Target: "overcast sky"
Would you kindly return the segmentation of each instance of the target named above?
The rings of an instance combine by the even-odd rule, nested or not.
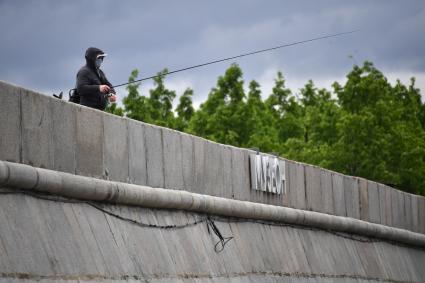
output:
[[[354,63],[360,64],[365,60],[371,60],[393,83],[397,77],[407,84],[410,77],[415,76],[424,99],[425,83],[425,1],[264,1],[259,0],[173,1],[92,1],[76,0],[72,1],[48,0],[28,1],[0,0],[0,79],[48,94],[61,91],[66,92],[74,86],[76,72],[84,63],[84,51],[91,46],[100,48],[109,54],[102,67],[112,84],[127,82],[130,71],[138,67],[141,77],[151,76],[165,67],[172,70],[242,53],[329,34],[359,29],[358,33],[277,50],[236,60],[243,70],[246,84],[253,79],[259,81],[265,97],[269,95],[277,70],[282,71],[290,88],[295,92],[311,78],[318,86],[329,88],[334,81],[344,82],[344,78]],[[204,100],[218,78],[232,62],[225,62],[168,76],[166,80],[167,87],[176,90],[179,96],[187,87],[193,88],[195,105]],[[152,83],[142,84],[142,93],[146,94]],[[125,88],[119,88],[121,98],[125,93]]]

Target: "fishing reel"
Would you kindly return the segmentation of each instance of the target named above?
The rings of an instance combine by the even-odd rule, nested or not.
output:
[[[104,94],[104,98],[107,100],[107,103],[116,103],[116,98],[112,101],[111,102],[110,97],[115,96],[116,96],[116,94],[111,92],[110,92],[106,94]]]

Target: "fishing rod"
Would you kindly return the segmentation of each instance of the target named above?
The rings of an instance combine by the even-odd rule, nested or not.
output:
[[[298,41],[264,49],[249,52],[234,56],[228,57],[207,62],[200,64],[171,71],[167,71],[167,72],[143,78],[129,82],[124,83],[112,86],[112,88],[115,88],[131,84],[148,80],[168,75],[188,70],[202,67],[234,59],[248,56],[288,47],[303,44],[310,42],[336,37],[342,36],[354,33],[360,30],[353,30],[351,31],[343,32],[332,34],[322,36],[304,40]],[[72,93],[77,89],[74,88],[68,91],[71,99]],[[52,95],[61,99],[62,97],[62,91],[58,96],[54,94]]]
[[[338,33],[334,34],[326,35],[314,38],[295,42],[281,45],[269,48],[253,51],[230,57],[219,59],[212,61],[192,66],[179,69],[148,77],[143,78],[130,82],[119,84],[112,87],[114,88],[124,86],[130,84],[139,82],[152,79],[159,77],[176,73],[205,66],[222,62],[234,59],[248,56],[260,53],[262,53],[274,50],[302,44],[314,41],[322,40],[323,39],[341,36],[354,33],[360,30],[353,30],[351,31]]]

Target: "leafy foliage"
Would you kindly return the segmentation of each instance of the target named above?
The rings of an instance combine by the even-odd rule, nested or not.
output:
[[[193,90],[189,88],[187,88],[180,98],[178,106],[176,108],[177,116],[176,121],[175,128],[180,131],[184,131],[188,126],[189,122],[192,118],[194,114],[195,111],[192,102]]]
[[[232,64],[223,75],[218,78],[216,86],[212,88],[206,100],[195,110],[193,106],[193,90],[188,88],[180,97],[178,106],[173,110],[173,102],[177,93],[166,88],[164,82],[166,69],[159,73],[154,82],[154,88],[149,91],[149,97],[141,96],[138,91],[140,84],[134,83],[127,86],[128,95],[123,99],[124,110],[113,104],[108,109],[111,113],[187,132],[222,143],[241,147],[256,148],[264,152],[275,152],[292,159],[317,165],[346,174],[364,177],[394,186],[409,192],[425,195],[425,104],[421,102],[420,90],[415,87],[415,81],[413,77],[408,87],[399,81],[394,85],[390,84],[382,73],[370,62],[366,62],[361,66],[355,66],[347,75],[347,81],[342,85],[334,83],[331,90],[318,89],[311,80],[296,94],[286,87],[283,74],[278,71],[271,94],[264,100],[258,83],[254,80],[249,82],[247,92],[244,88],[243,73],[238,64]],[[129,82],[135,82],[139,71],[135,70],[130,75]]]

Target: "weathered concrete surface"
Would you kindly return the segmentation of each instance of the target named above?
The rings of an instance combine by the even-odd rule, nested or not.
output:
[[[224,236],[234,236],[221,253],[214,252],[214,246],[218,239],[215,235],[209,233],[205,223],[178,229],[162,229],[151,227],[142,227],[107,214],[85,203],[67,203],[43,200],[24,195],[0,195],[0,247],[0,261],[0,282],[178,282],[378,282],[423,282],[425,255],[424,250],[378,241],[371,242],[319,230],[311,230],[299,227],[275,226],[247,221],[233,222],[225,218],[215,219],[215,223]],[[205,215],[178,211],[160,210],[114,205],[101,205],[103,209],[125,218],[154,226],[175,225],[185,225],[204,219]]]
[[[53,147],[54,169],[60,171],[71,173],[75,173],[76,169],[76,158],[75,154],[76,150],[76,108],[69,103],[57,99],[50,101],[50,106],[53,121],[52,126]]]
[[[335,213],[335,215],[342,216],[347,216],[345,197],[344,188],[344,176],[339,174],[333,173],[332,176],[333,198]]]
[[[63,101],[0,81],[0,92],[2,96],[2,103],[0,107],[0,159],[29,164],[55,170],[82,175],[149,186],[183,190],[216,196],[309,210],[342,216],[357,218],[368,221],[425,233],[423,196],[408,198],[391,188],[375,183],[329,171],[316,167],[288,160],[286,182],[287,193],[280,195],[250,190],[249,154],[253,151],[219,144],[197,137],[128,119],[110,115],[103,112]]]
[[[21,88],[11,85],[5,83],[0,80],[0,96],[2,99],[2,103],[0,103],[0,125],[0,159],[15,162],[20,162],[21,160],[21,120]]]
[[[403,196],[404,200],[404,206],[403,223],[404,225],[402,226],[403,228],[408,230],[412,229],[413,222],[412,205],[412,195],[408,193],[401,192]]]
[[[369,221],[375,223],[381,223],[380,208],[378,185],[376,182],[368,181],[367,180],[368,196],[368,203]]]
[[[102,112],[82,107],[78,107],[76,115],[76,165],[77,163],[76,173],[80,175],[99,177],[104,177],[103,164],[104,160],[103,155],[104,137]]]
[[[214,142],[209,141],[205,141],[204,160],[204,165],[205,165],[203,174],[204,176],[204,193],[208,195],[218,196],[222,193],[224,189],[222,169],[222,158],[220,150],[221,150],[220,145]]]
[[[21,117],[22,143],[21,147],[22,153],[22,163],[44,168],[54,168],[53,148],[52,123],[53,123],[52,114],[50,107],[50,98],[27,90],[21,89],[21,104],[22,110]]]
[[[218,196],[222,197],[229,198],[229,199],[234,198],[233,186],[232,177],[233,179],[232,170],[232,148],[228,146],[222,145],[220,145],[221,149],[220,148],[221,160],[221,178],[223,178],[223,182],[222,191]],[[275,197],[273,205],[274,204],[275,204],[279,201]]]
[[[362,178],[359,178],[359,191],[360,211],[360,219],[365,221],[369,221],[369,206],[368,201],[369,203],[368,192],[368,187],[367,180]]]
[[[412,209],[412,227],[413,227],[412,231],[417,232],[420,230],[419,225],[420,220],[419,219],[419,203],[420,197],[416,196],[414,196],[413,194],[411,203]]]
[[[285,179],[283,184],[282,191],[281,203],[277,205],[282,205],[286,207],[289,207],[290,203],[289,188],[288,183],[289,177],[289,168],[287,165],[289,160],[285,159],[281,159],[283,160],[280,160],[280,164],[281,168],[284,168]]]
[[[179,190],[184,189],[183,166],[182,148],[181,135],[176,131],[172,131],[164,129],[162,131],[163,143],[164,165],[164,177],[165,183],[164,187],[171,189],[177,189]]]
[[[206,140],[205,140],[201,138],[194,138],[193,143],[194,141],[194,178],[195,190],[194,192],[203,194],[205,191],[205,154]]]
[[[418,225],[419,227],[418,232],[425,234],[425,198],[421,197],[418,197]]]
[[[147,172],[146,155],[145,128],[144,124],[140,123],[134,123],[130,120],[128,120],[128,131],[129,161],[129,182],[140,185],[147,185]]]
[[[321,169],[320,181],[321,187],[321,195],[323,207],[323,209],[321,212],[329,214],[334,215],[334,205],[333,198],[332,177],[332,172],[325,170]]]
[[[163,141],[161,128],[155,127],[151,125],[146,125],[145,130],[146,153],[147,173],[147,185],[154,187],[159,187],[163,188],[165,183],[164,168]]]
[[[122,182],[129,182],[129,155],[128,132],[126,120],[122,119],[117,119],[112,115],[104,114],[103,117],[104,146],[103,144],[104,167],[104,171],[107,178],[110,179]]]
[[[305,209],[306,207],[305,179],[304,171],[304,167],[302,164],[291,161],[288,161],[287,164],[289,173],[287,182],[288,182],[287,186],[288,190],[290,207],[301,209]]]
[[[350,176],[344,176],[343,185],[344,183],[344,196],[346,209],[347,217],[355,218],[356,219],[360,219],[360,207],[359,192],[359,188],[358,179]]]
[[[321,179],[321,175],[320,168],[313,166],[305,165],[305,177],[306,189],[307,209],[314,211],[322,212],[324,211],[322,199],[321,185],[320,183]]]
[[[241,200],[250,200],[249,192],[251,191],[249,178],[250,178],[249,174],[249,170],[246,170],[245,165],[248,161],[246,160],[248,156],[245,152],[236,148],[231,148],[232,169],[232,194],[234,198]]]
[[[190,191],[195,191],[195,183],[194,152],[194,144],[193,137],[189,135],[185,134],[181,134],[182,158],[182,165],[184,189]]]
[[[393,227],[404,228],[406,223],[405,220],[405,213],[404,206],[405,206],[403,193],[400,191],[389,188],[389,189],[391,193],[391,213],[392,223],[391,223]]]
[[[379,199],[380,215],[381,218],[379,223],[390,226],[392,225],[392,211],[391,190],[386,186],[382,184],[378,184]]]

